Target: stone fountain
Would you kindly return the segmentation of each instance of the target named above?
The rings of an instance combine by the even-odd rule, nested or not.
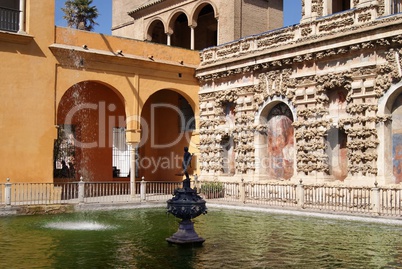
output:
[[[194,224],[192,219],[198,216],[207,212],[206,203],[197,193],[197,190],[190,187],[190,179],[186,178],[183,182],[183,187],[174,191],[174,198],[167,200],[167,212],[172,214],[176,217],[181,219],[179,226],[178,231],[168,238],[166,238],[167,242],[174,244],[184,245],[187,244],[200,245],[206,240],[198,236],[194,229]]]

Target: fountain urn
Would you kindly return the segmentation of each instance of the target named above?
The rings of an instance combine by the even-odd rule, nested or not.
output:
[[[178,244],[182,245],[187,244],[193,244],[198,245],[202,244],[206,240],[198,236],[194,229],[194,222],[191,220],[196,217],[207,212],[206,203],[197,193],[197,190],[190,187],[190,178],[183,180],[183,187],[175,190],[172,198],[167,201],[167,212],[171,214],[180,219],[178,231],[170,237],[166,238],[167,242],[174,244]]]

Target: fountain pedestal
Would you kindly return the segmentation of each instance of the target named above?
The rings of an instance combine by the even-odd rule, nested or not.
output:
[[[173,198],[167,201],[167,212],[183,220],[179,224],[178,231],[170,237],[166,238],[167,242],[175,244],[201,244],[206,240],[198,236],[194,229],[194,224],[192,221],[192,219],[202,214],[205,214],[207,209],[205,204],[206,202],[197,194],[197,190],[190,187],[190,179],[185,179],[183,182],[183,188],[177,189],[175,190]]]
[[[201,244],[206,240],[201,237],[198,236],[194,229],[194,223],[190,220],[184,220],[179,223],[179,227],[177,232],[170,237],[166,238],[167,242],[175,244]]]

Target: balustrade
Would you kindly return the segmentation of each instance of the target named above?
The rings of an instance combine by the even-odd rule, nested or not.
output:
[[[287,182],[269,183],[233,182],[205,182],[196,180],[194,183],[201,194],[208,203],[246,204],[290,208],[295,208],[313,211],[319,211],[402,217],[402,188],[380,187],[362,187],[319,185],[304,185],[301,180],[299,184]],[[13,206],[36,205],[95,203],[105,204],[116,203],[142,202],[151,201],[164,202],[171,198],[174,190],[182,187],[182,182],[150,181],[143,180],[136,183],[136,193],[132,194],[129,181],[119,182],[86,182],[81,178],[81,182],[59,183],[11,183],[9,178],[0,190],[0,201],[7,207]]]

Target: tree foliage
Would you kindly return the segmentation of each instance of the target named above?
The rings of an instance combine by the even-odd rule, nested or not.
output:
[[[91,31],[93,30],[95,25],[99,25],[95,21],[99,14],[96,6],[91,6],[93,1],[91,0],[67,0],[65,3],[65,7],[61,8],[65,15],[62,17],[67,21],[68,27],[70,27],[82,30]]]

